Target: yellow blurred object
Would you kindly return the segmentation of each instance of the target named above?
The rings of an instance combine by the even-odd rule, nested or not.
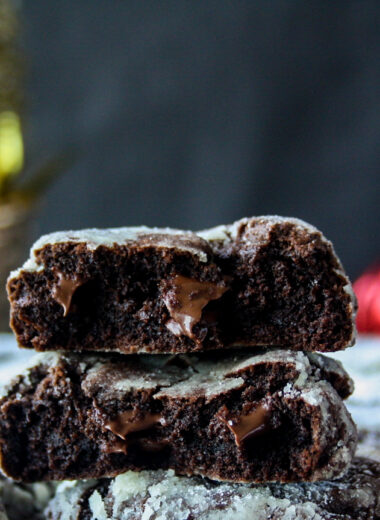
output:
[[[11,175],[16,174],[22,169],[24,161],[24,150],[22,132],[20,117],[15,112],[9,111],[0,112],[0,183]]]
[[[30,165],[24,155],[23,127],[25,122],[24,101],[24,80],[25,66],[24,49],[19,45],[20,25],[20,11],[22,4],[19,0],[0,0],[0,331],[8,330],[9,308],[5,288],[5,283],[10,271],[20,265],[27,252],[25,250],[30,242],[30,230],[33,225],[35,211],[39,201],[47,188],[61,173],[71,166],[76,156],[76,150],[72,148],[64,150],[48,158],[42,158],[39,165]]]
[[[11,199],[14,183],[24,167],[23,115],[24,85],[24,62],[19,41],[20,28],[19,21],[19,7],[16,1],[10,0],[0,0],[0,204],[6,203]]]

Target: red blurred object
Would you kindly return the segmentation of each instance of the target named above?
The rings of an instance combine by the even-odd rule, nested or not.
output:
[[[357,327],[359,332],[364,333],[375,333],[380,334],[380,265],[374,266],[376,267],[371,268],[358,278],[353,285],[358,301],[359,307],[357,317]]]

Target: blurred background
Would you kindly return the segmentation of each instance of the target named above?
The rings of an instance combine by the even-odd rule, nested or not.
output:
[[[21,118],[9,120],[9,107],[5,109],[11,126],[16,160],[8,174],[16,186],[18,179],[25,179],[19,188],[9,187],[3,203],[18,199],[27,210],[27,224],[34,222],[34,229],[18,241],[26,248],[38,234],[60,229],[100,226],[145,225],[198,229],[232,221],[248,215],[275,214],[300,217],[316,225],[331,239],[352,279],[380,257],[380,30],[380,3],[375,1],[325,3],[297,1],[181,1],[60,0],[20,2],[0,0],[3,12],[0,27],[3,49],[0,55],[0,93],[13,90],[11,108]],[[60,156],[75,147],[77,153],[73,164],[63,164]],[[20,125],[24,138],[23,149],[15,136]],[[56,180],[46,193],[45,186],[56,176]],[[4,52],[12,47],[11,60]]]

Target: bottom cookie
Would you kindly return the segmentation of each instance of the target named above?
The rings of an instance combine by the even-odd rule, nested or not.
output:
[[[85,355],[52,353],[39,355],[21,375],[6,386],[0,401],[0,465],[3,472],[12,479],[29,482],[113,477],[128,470],[172,469],[178,474],[189,476],[197,474],[215,480],[264,483],[269,481],[294,482],[324,480],[343,475],[351,462],[357,439],[356,428],[342,400],[352,392],[352,382],[340,364],[326,356],[272,349],[248,355],[236,352],[221,356],[189,356],[185,358],[146,355],[132,356]]]
[[[223,520],[230,518],[237,520],[277,520],[281,519],[292,520],[374,520],[379,518],[380,510],[378,499],[380,488],[380,464],[369,459],[356,458],[345,476],[339,479],[315,483],[254,485],[213,482],[199,477],[177,477],[172,470],[143,471],[138,473],[129,471],[112,479],[104,479],[61,483],[46,512],[47,520],[157,520],[161,519],[180,520],[191,520],[199,518],[206,520]]]

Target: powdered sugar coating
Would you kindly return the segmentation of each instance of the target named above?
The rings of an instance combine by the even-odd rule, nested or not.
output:
[[[269,514],[279,508],[284,511],[292,506],[289,498],[275,498],[268,487],[256,488],[226,484],[214,485],[202,479],[178,477],[170,470],[166,472],[161,470],[154,472],[143,471],[139,473],[130,471],[113,479],[105,499],[95,489],[89,499],[89,510],[91,520],[138,520],[169,520],[196,518],[211,520],[226,520],[228,514],[233,515],[236,520],[251,520],[253,511],[259,516],[254,516],[259,520],[269,518]],[[52,514],[52,519],[59,518],[63,520],[73,520],[77,518],[71,511],[70,504],[78,499],[73,489],[68,491],[58,488],[57,496],[50,506],[50,510],[62,514],[61,518]],[[81,491],[86,485],[78,482],[77,487]]]
[[[55,518],[55,512],[60,512],[59,520],[77,520],[81,509],[81,497],[87,490],[96,485],[96,480],[77,481],[64,481],[57,486],[57,491],[49,507],[50,509],[53,505],[54,512],[52,517],[47,514],[47,518],[51,518]]]
[[[50,244],[55,244],[68,242],[77,243],[86,243],[89,250],[93,250],[102,245],[111,247],[115,244],[120,245],[138,240],[141,235],[185,235],[192,236],[191,232],[168,228],[159,228],[155,227],[151,228],[146,226],[131,227],[109,228],[105,229],[93,228],[73,231],[73,230],[68,231],[56,232],[44,235],[38,239],[32,247],[32,251],[37,251]]]
[[[47,353],[33,355],[31,358],[21,363],[20,364],[19,369],[21,376],[14,376],[8,381],[3,382],[2,380],[0,383],[0,398],[5,397],[11,390],[14,385],[16,380],[22,381],[22,385],[26,386],[31,384],[30,377],[30,372],[35,366],[40,364],[46,366],[54,366],[60,362],[61,356],[59,352],[45,352]]]
[[[115,245],[126,245],[140,240],[141,237],[151,236],[154,240],[154,245],[159,248],[174,248],[185,251],[197,256],[201,262],[207,262],[208,256],[204,249],[191,242],[201,241],[195,234],[189,231],[178,230],[171,228],[160,228],[154,227],[141,226],[137,227],[126,227],[102,229],[94,228],[72,231],[74,230],[51,233],[41,236],[33,245],[30,251],[30,257],[22,267],[10,273],[9,278],[13,278],[19,275],[20,271],[42,271],[44,267],[36,262],[36,253],[47,245],[51,245],[63,243],[84,243],[88,249],[92,251],[101,246],[112,247]],[[178,239],[173,241],[173,236]]]
[[[337,477],[337,468],[341,467],[341,475],[345,472],[352,459],[352,454],[355,450],[356,444],[355,426],[349,413],[345,407],[341,405],[341,400],[337,393],[332,389],[330,384],[325,381],[312,381],[308,380],[301,389],[291,383],[286,386],[282,392],[283,402],[290,402],[295,399],[300,399],[314,408],[319,408],[321,420],[320,429],[320,441],[326,451],[331,450],[329,456],[329,464],[315,470],[313,476],[313,480],[327,479]],[[329,436],[339,439],[335,446],[331,447]],[[330,420],[334,414],[335,420]]]
[[[350,395],[354,392],[354,381],[350,378],[347,379],[347,372],[344,368],[342,362],[334,358],[322,355],[318,355],[314,353],[306,353],[306,354],[313,365],[317,366],[327,377],[331,377],[343,379],[348,382],[348,391]]]
[[[59,486],[58,491],[48,510],[48,519],[53,520],[77,520],[75,503],[83,494],[92,487],[86,510],[89,520],[186,520],[202,518],[204,520],[225,520],[231,518],[235,520],[281,520],[335,520],[339,519],[352,520],[366,519],[373,520],[377,517],[377,498],[379,490],[380,465],[364,459],[357,459],[346,475],[338,480],[304,484],[281,484],[253,485],[222,483],[214,483],[206,479],[179,477],[172,471],[143,471],[139,473],[129,471],[109,481],[90,482],[90,486],[85,482],[79,482],[70,488]]]
[[[241,387],[244,383],[244,379],[238,376],[246,370],[258,365],[267,363],[271,365],[289,365],[288,371],[292,366],[297,374],[295,384],[305,383],[308,377],[311,373],[311,366],[308,358],[303,352],[291,351],[276,349],[253,355],[233,355],[226,357],[220,361],[214,360],[203,361],[194,365],[196,372],[191,374],[191,377],[172,385],[156,395],[157,399],[163,395],[181,398],[196,395],[204,395],[205,399],[210,399],[217,394]]]
[[[230,225],[221,225],[208,229],[197,232],[198,235],[208,241],[232,241],[236,239],[242,227],[249,224],[264,224],[268,226],[279,224],[290,223],[310,233],[319,233],[327,243],[327,240],[316,227],[300,219],[289,217],[284,217],[276,215],[261,215],[263,216],[251,217],[245,217],[237,221]]]

